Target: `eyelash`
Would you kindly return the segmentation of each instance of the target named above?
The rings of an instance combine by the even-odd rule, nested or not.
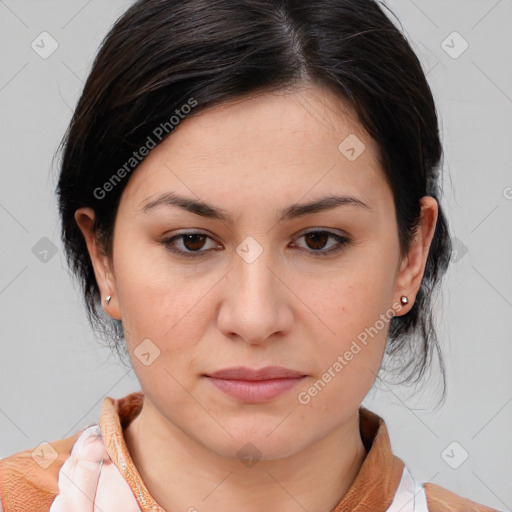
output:
[[[324,250],[312,250],[304,249],[310,253],[315,257],[326,257],[339,252],[345,248],[343,247],[352,241],[344,236],[339,235],[329,231],[323,230],[313,230],[301,234],[297,239],[298,239],[311,234],[323,234],[328,235],[328,239],[333,238],[338,242],[338,246],[334,249]],[[189,251],[185,251],[178,249],[174,246],[175,240],[181,239],[182,241],[186,236],[197,235],[201,235],[211,239],[211,237],[205,233],[201,232],[187,232],[171,237],[162,239],[161,242],[169,251],[180,256],[189,258],[200,257],[202,253],[208,252],[208,250]]]

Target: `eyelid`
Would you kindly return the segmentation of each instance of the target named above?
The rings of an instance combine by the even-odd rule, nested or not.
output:
[[[313,232],[324,232],[333,235],[349,239],[349,235],[341,230],[337,230],[333,228],[323,227],[319,226],[321,227],[306,228],[300,231],[294,235],[294,239],[310,233]]]

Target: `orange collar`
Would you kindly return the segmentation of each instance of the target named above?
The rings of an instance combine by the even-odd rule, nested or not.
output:
[[[367,451],[367,455],[358,474],[351,487],[332,512],[385,512],[391,504],[398,488],[404,468],[404,462],[391,452],[390,440],[384,420],[376,414],[361,406],[359,410],[360,429],[361,437]],[[119,399],[105,398],[103,403],[99,422],[106,448],[113,461],[130,486],[143,512],[157,511],[164,512],[150,494],[132,460],[124,440],[123,431],[140,412],[142,408],[144,396],[142,392],[138,391]]]

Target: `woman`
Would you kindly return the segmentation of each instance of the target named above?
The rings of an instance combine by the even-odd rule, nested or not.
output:
[[[438,169],[442,151],[434,101],[419,62],[407,42],[374,0],[324,0],[316,2],[281,0],[146,0],[135,3],[116,23],[102,45],[66,135],[58,191],[63,238],[69,262],[82,285],[91,324],[130,359],[142,389],[121,399],[105,398],[99,421],[67,438],[10,456],[0,462],[0,494],[4,511],[219,511],[243,509],[249,511],[493,511],[434,484],[421,484],[391,449],[384,420],[360,405],[376,379],[385,353],[410,359],[403,364],[404,381],[421,380],[438,346],[431,311],[431,298],[447,267],[451,249],[446,219],[439,203]]]

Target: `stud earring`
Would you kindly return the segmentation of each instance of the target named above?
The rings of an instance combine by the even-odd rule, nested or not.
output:
[[[407,296],[401,296],[400,300],[402,305],[404,305],[408,304],[409,301]]]
[[[110,295],[106,297],[105,300],[105,304],[108,306],[112,297]]]

